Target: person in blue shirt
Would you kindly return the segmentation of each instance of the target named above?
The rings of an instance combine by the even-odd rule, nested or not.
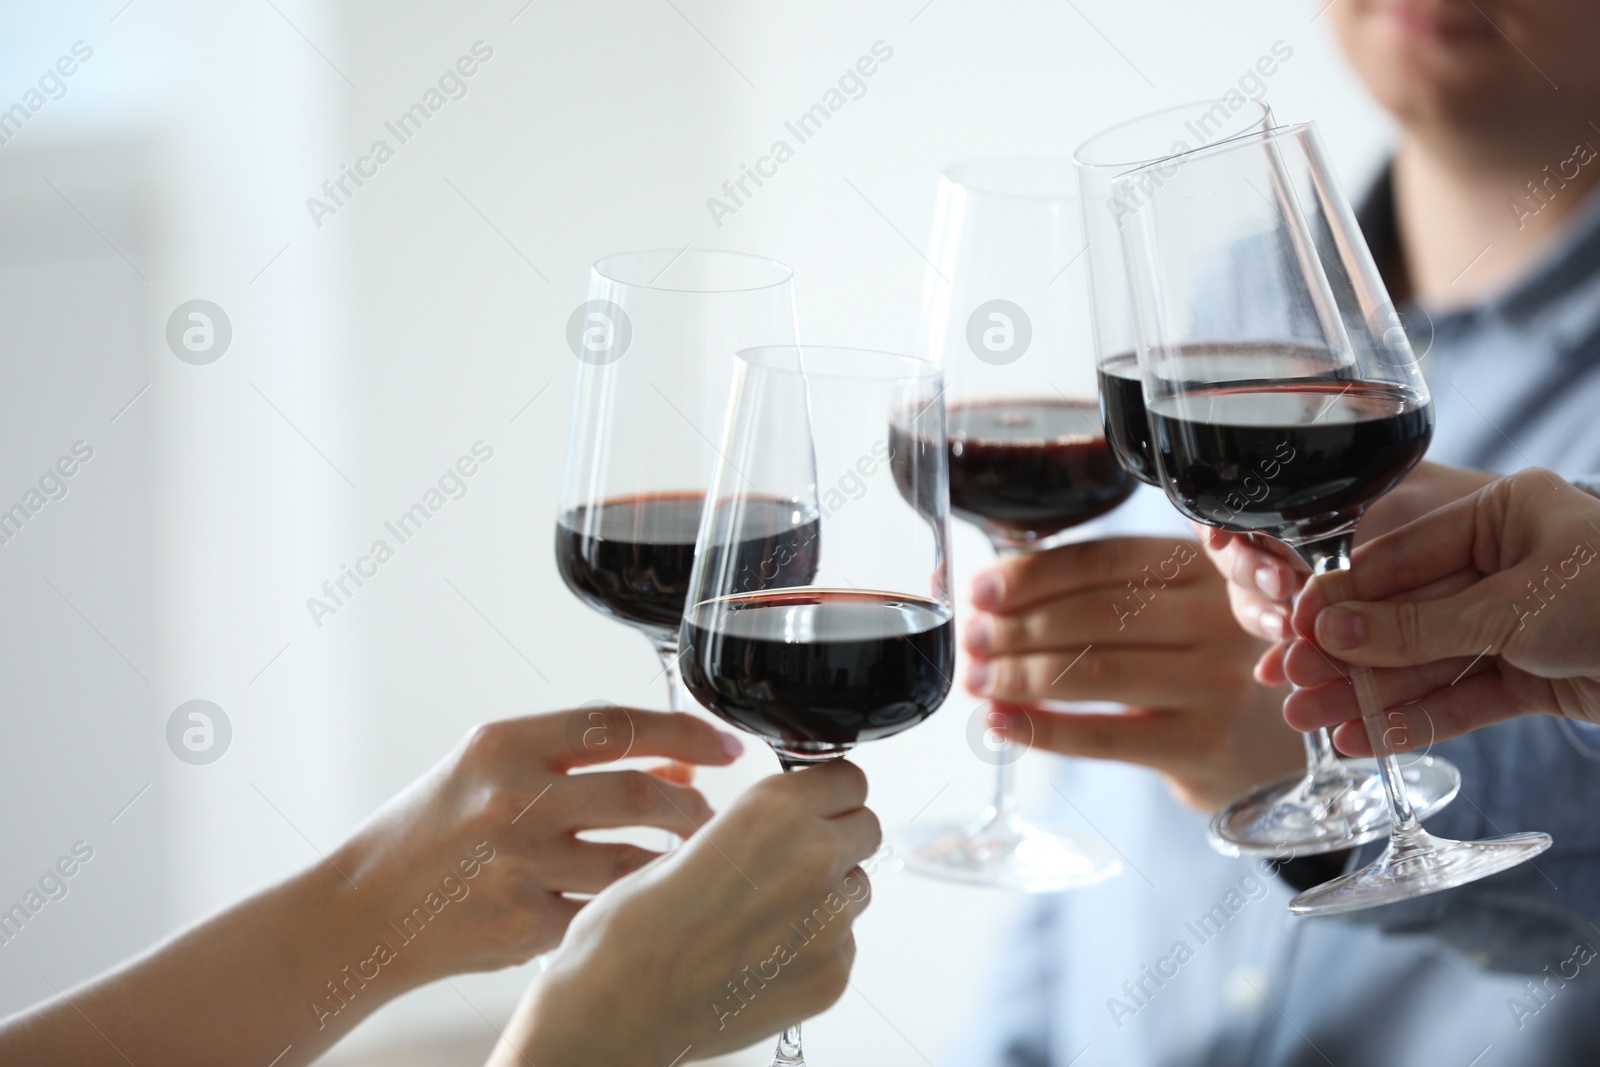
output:
[[[1206,814],[1247,788],[1300,766],[1303,747],[1280,710],[1288,688],[1274,660],[1255,666],[1283,630],[1289,570],[1266,567],[1250,633],[1233,623],[1227,586],[1198,552],[1134,619],[1115,611],[1123,594],[1188,539],[1160,494],[1148,491],[1102,528],[1115,536],[1001,562],[973,580],[967,688],[998,703],[1035,747],[1081,758],[1052,768],[1061,820],[1103,834],[1129,861],[1126,875],[1093,889],[1027,901],[1011,938],[998,947],[980,1004],[946,1062],[973,1067],[1114,1063],[1128,1067],[1272,1064],[1584,1064],[1600,1062],[1600,968],[1586,963],[1600,944],[1600,756],[1570,721],[1529,715],[1431,745],[1463,771],[1462,794],[1427,825],[1444,836],[1470,838],[1517,830],[1548,830],[1557,843],[1534,863],[1466,888],[1338,919],[1294,920],[1283,907],[1294,892],[1365,863],[1376,849],[1280,866],[1218,856],[1205,843]],[[1600,469],[1600,199],[1592,194],[1600,171],[1600,6],[1580,1],[1338,0],[1323,15],[1361,79],[1399,126],[1393,155],[1358,215],[1430,382],[1438,425],[1429,464],[1373,508],[1362,530],[1370,538],[1478,489],[1490,476],[1537,464],[1572,478]],[[1111,700],[1131,706],[1125,715],[1086,714],[1046,706],[1060,700]]]

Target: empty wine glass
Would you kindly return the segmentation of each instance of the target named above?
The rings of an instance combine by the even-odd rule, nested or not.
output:
[[[724,434],[700,531],[681,639],[684,681],[695,698],[720,718],[767,741],[786,771],[842,757],[860,743],[889,737],[921,722],[942,704],[951,684],[956,642],[949,592],[948,503],[941,373],[936,365],[906,356],[851,349],[782,346],[750,349],[738,355]],[[793,1067],[804,1063],[798,1023],[781,1034],[774,1066]],[[773,533],[773,502],[782,502],[788,523]]]
[[[1320,575],[1332,603],[1349,597],[1349,555],[1357,525],[1366,507],[1397,483],[1425,453],[1434,425],[1428,388],[1403,331],[1388,329],[1388,297],[1312,124],[1303,124],[1241,137],[1131,172],[1115,180],[1116,195],[1131,207],[1121,220],[1153,452],[1163,488],[1182,514],[1220,529],[1276,536]],[[1550,836],[1533,832],[1468,843],[1435,838],[1423,831],[1407,790],[1437,776],[1435,760],[1402,767],[1396,758],[1370,669],[1348,666],[1389,806],[1389,846],[1372,865],[1296,896],[1289,908],[1297,914],[1332,914],[1403,900],[1460,885],[1524,862],[1551,846]],[[1232,803],[1216,816],[1225,837],[1235,828],[1294,829],[1305,816],[1327,820],[1293,793],[1279,799],[1269,786]],[[1347,810],[1347,846],[1378,836],[1381,824]],[[1348,785],[1333,807],[1359,794]]]

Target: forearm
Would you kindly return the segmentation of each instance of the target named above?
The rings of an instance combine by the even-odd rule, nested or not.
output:
[[[0,1023],[0,1062],[19,1064],[71,1063],[83,1067],[121,1067],[128,1062],[199,1067],[225,1061],[285,1066],[310,1063],[372,1010],[423,981],[383,919],[375,888],[356,890],[325,862],[228,909],[121,968]],[[369,963],[379,942],[393,946],[393,960],[380,966]]]
[[[650,1015],[649,1009],[636,1003],[628,1010],[619,1001],[621,983],[611,983],[610,993],[601,992],[608,983],[592,974],[557,973],[544,975],[531,984],[485,1067],[527,1067],[529,1063],[544,1067],[644,1067],[654,1062],[645,1043],[628,1033],[628,1028],[614,1013],[626,1010],[635,1018]]]

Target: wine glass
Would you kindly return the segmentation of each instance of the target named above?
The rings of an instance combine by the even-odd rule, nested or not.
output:
[[[956,516],[980,528],[1000,556],[1050,549],[1073,536],[1073,528],[1120,505],[1137,487],[1109,450],[1099,413],[1081,259],[1085,245],[1071,160],[1018,158],[970,161],[946,169],[940,183],[922,313],[922,351],[943,365],[947,383],[950,507]],[[1013,771],[1023,745],[988,732],[983,755],[996,766],[993,804],[977,819],[901,831],[900,842],[908,867],[936,878],[1032,892],[1058,891],[1092,885],[1121,872],[1121,855],[1100,839],[1047,831],[1020,815]]]
[[[588,299],[568,321],[568,342],[580,361],[555,544],[557,565],[568,588],[588,605],[644,633],[660,657],[670,709],[681,710],[677,643],[700,521],[736,350],[754,345],[794,343],[797,335],[791,270],[773,259],[716,250],[653,250],[609,255],[592,267]]]
[[[1082,144],[1075,154],[1084,201],[1102,412],[1111,446],[1125,466],[1144,481],[1157,484],[1135,348],[1133,314],[1118,222],[1139,205],[1138,194],[1126,201],[1112,185],[1119,176],[1142,167],[1148,181],[1169,173],[1171,158],[1271,128],[1273,114],[1264,103],[1246,103],[1231,112],[1225,100],[1211,100],[1167,109],[1111,127]],[[1236,807],[1225,809],[1211,824],[1208,835],[1212,846],[1227,854],[1317,854],[1345,849],[1388,833],[1388,810],[1374,760],[1339,759],[1326,728],[1304,735],[1308,768],[1262,786]],[[1459,773],[1446,759],[1421,756],[1406,768],[1408,794],[1421,819],[1441,810],[1459,790]]]
[[[1243,134],[1270,129],[1273,115],[1264,102],[1244,101],[1235,106],[1220,98],[1176,106],[1119,123],[1086,140],[1074,153],[1088,249],[1090,303],[1102,418],[1113,453],[1128,471],[1147,484],[1159,486],[1149,442],[1126,273],[1117,221],[1120,215],[1110,183],[1117,177],[1139,167]]]
[[[1400,481],[1426,451],[1434,424],[1428,389],[1404,332],[1388,328],[1388,296],[1311,123],[1248,135],[1128,173],[1114,181],[1115,191],[1132,209],[1121,219],[1148,416],[1158,475],[1170,500],[1189,518],[1221,529],[1274,536],[1295,551],[1322,580],[1331,603],[1349,598],[1349,556],[1355,529],[1366,507]],[[1467,883],[1522,863],[1551,846],[1549,835],[1529,832],[1469,843],[1435,838],[1422,829],[1405,780],[1427,763],[1401,768],[1370,669],[1351,665],[1349,673],[1377,760],[1389,810],[1389,845],[1373,864],[1298,895],[1289,906],[1294,914],[1333,914],[1404,900]],[[1270,816],[1254,796],[1224,808],[1220,820]]]
[[[727,422],[700,532],[681,639],[684,683],[695,698],[717,716],[769,743],[786,771],[844,756],[857,744],[897,734],[925,720],[946,699],[954,666],[955,636],[949,590],[948,499],[942,378],[938,365],[910,357],[855,349],[777,346],[743,350],[736,362]],[[798,1024],[780,1035],[774,1067],[804,1064]],[[772,501],[785,501],[789,524],[775,537],[770,519]]]

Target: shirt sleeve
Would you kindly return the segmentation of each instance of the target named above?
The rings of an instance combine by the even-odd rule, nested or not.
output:
[[[1053,998],[1058,988],[1055,961],[1057,909],[1062,906],[1055,893],[1029,898],[1022,913],[990,955],[987,977],[942,1063],[943,1067],[1050,1067],[1050,1025]]]
[[[1568,478],[1572,484],[1596,497],[1600,497],[1600,474],[1590,474]]]
[[[1535,973],[1557,953],[1593,936],[1600,923],[1600,821],[1593,814],[1600,809],[1600,727],[1542,715],[1530,715],[1481,729],[1433,746],[1432,754],[1453,761],[1463,776],[1459,795],[1447,807],[1429,819],[1426,829],[1437,836],[1466,841],[1522,831],[1544,831],[1555,839],[1550,851],[1511,870],[1446,892],[1351,914],[1345,920],[1399,934],[1422,934],[1453,948],[1492,971]],[[1363,846],[1350,868],[1372,861],[1386,842]],[[1417,757],[1404,753],[1401,764]]]

